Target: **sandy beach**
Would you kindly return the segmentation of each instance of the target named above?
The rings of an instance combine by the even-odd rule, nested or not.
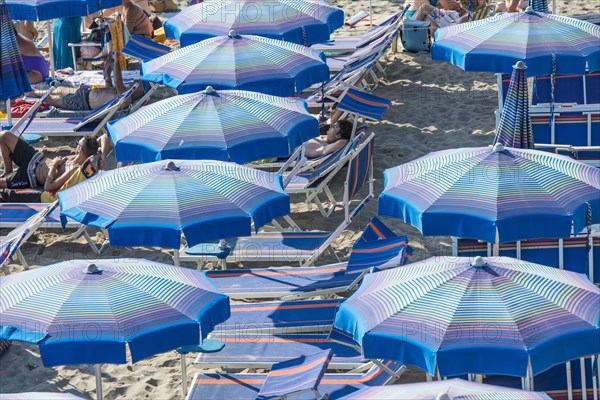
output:
[[[360,235],[368,220],[377,213],[377,197],[383,187],[383,170],[412,160],[430,152],[449,148],[486,146],[492,144],[497,103],[496,77],[492,74],[465,72],[449,64],[432,61],[429,53],[417,54],[400,52],[388,55],[386,75],[374,94],[390,99],[393,105],[380,123],[372,124],[369,130],[376,133],[375,144],[375,196],[334,244],[333,248],[342,259],[347,257],[353,242]],[[25,392],[68,392],[86,398],[95,398],[94,366],[88,365],[43,368],[36,346],[15,342],[10,349],[0,360],[0,393]],[[181,399],[181,383],[179,355],[171,350],[134,364],[102,366],[103,391],[106,399]],[[72,242],[69,234],[54,230],[39,229],[21,249],[31,268],[70,259],[96,258],[82,237]],[[418,230],[397,220],[383,219],[396,233],[408,235],[410,244],[415,250],[412,261],[451,254],[450,237],[422,237]],[[301,197],[292,197],[293,217],[303,229],[333,230],[343,219],[343,212],[340,208],[328,219],[323,218],[315,209],[308,211]],[[108,248],[102,258],[136,257],[172,263],[171,253],[165,250],[150,248]],[[583,0],[557,0],[557,13],[561,15],[574,15],[600,12],[600,4]],[[35,146],[46,151],[50,154],[67,154],[71,149],[72,139],[45,139]],[[370,7],[367,0],[328,0],[329,4],[343,8],[347,18]],[[372,0],[374,16],[390,15],[403,6],[397,0]],[[400,382],[424,381],[424,373],[410,368],[402,377]],[[358,34],[367,29],[369,25],[362,24],[353,28],[345,26],[335,34]],[[343,191],[344,174],[339,174],[331,187],[339,199]],[[188,355],[188,381],[200,370],[192,364],[194,356]],[[319,266],[336,260],[331,254],[326,254],[317,261]],[[12,274],[24,269],[17,262],[10,262],[9,267]],[[104,236],[98,231],[93,231],[96,242],[100,242]],[[257,266],[245,263],[246,268]],[[183,266],[195,268],[193,264]]]

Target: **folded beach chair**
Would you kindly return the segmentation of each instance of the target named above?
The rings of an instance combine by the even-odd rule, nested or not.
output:
[[[221,261],[224,270],[227,262],[256,261],[270,262],[283,261],[287,262],[296,261],[303,267],[312,265],[316,260],[333,242],[350,223],[354,217],[373,196],[372,153],[373,146],[372,135],[358,147],[362,135],[355,138],[357,145],[356,149],[343,156],[340,154],[320,165],[313,171],[302,172],[291,180],[293,186],[295,178],[298,183],[289,193],[302,193],[306,195],[306,201],[315,202],[324,215],[329,215],[338,203],[327,186],[343,166],[350,162],[345,183],[343,205],[345,212],[345,219],[333,232],[315,231],[296,231],[260,232],[247,237],[231,238],[224,238],[227,246],[217,242],[202,243],[190,248],[186,247],[180,250],[175,260],[176,265],[182,261],[194,261],[200,264],[207,261]],[[360,188],[368,182],[369,192],[351,212],[351,201]],[[333,202],[328,211],[317,196],[323,192]],[[309,180],[310,176],[318,178]]]
[[[516,258],[531,262],[584,274],[594,283],[600,283],[600,231],[594,229],[589,237],[583,234],[568,239],[537,239],[501,244],[499,255]],[[467,257],[485,256],[489,258],[492,254],[492,248],[491,244],[474,240],[453,238],[453,255]]]
[[[329,55],[330,54],[340,54],[352,52],[367,45],[385,35],[394,29],[395,29],[410,6],[408,3],[404,8],[404,9],[395,14],[377,26],[374,27],[362,35],[350,36],[334,36],[328,41],[324,43],[314,44],[310,47],[318,51],[322,51]]]
[[[598,370],[598,356],[594,356],[571,361],[564,364],[557,365],[533,377],[533,387],[529,390],[541,391],[546,392],[553,400],[597,400],[600,396],[600,387],[599,389],[600,376]],[[523,388],[523,383],[520,378],[504,376],[488,375],[483,378],[484,383],[514,388]]]
[[[260,394],[270,389],[264,386],[268,380],[267,374],[196,374],[189,391],[187,399],[192,400],[196,399],[209,400],[235,399],[240,400],[246,399],[251,400],[264,398]],[[347,373],[343,374],[325,373],[318,384],[317,388],[320,394],[328,397],[320,397],[336,399],[354,392],[368,386],[377,386],[390,384],[396,381],[404,371],[406,367],[397,362],[387,361],[374,366],[365,373]],[[300,399],[311,398],[302,395]],[[288,377],[289,383],[293,382],[292,378]]]
[[[252,368],[269,369],[275,364],[284,360],[303,354],[309,354],[321,350],[331,350],[333,354],[329,367],[333,369],[348,370],[359,368],[369,362],[355,348],[329,340],[327,334],[316,333],[302,334],[286,334],[282,333],[273,335],[266,334],[246,335],[241,335],[237,333],[228,333],[214,334],[210,333],[209,339],[224,342],[224,347],[219,352],[211,353],[199,353],[194,363],[201,368],[215,368],[238,369]]]
[[[41,208],[39,211],[29,217],[21,224],[15,228],[6,235],[0,237],[0,266],[4,271],[5,274],[9,274],[8,268],[6,266],[7,261],[15,255],[18,257],[20,263],[27,269],[28,265],[20,250],[20,246],[45,222],[46,216],[56,208],[58,201]],[[3,211],[0,215],[0,220],[2,220],[6,217]]]
[[[407,244],[407,236],[397,236],[375,216],[369,222],[361,236],[354,244],[348,262],[333,264],[318,267],[266,268],[229,271],[207,271],[207,276],[213,279],[215,285],[233,299],[275,299],[292,300],[335,293],[346,292],[357,288],[364,275],[373,271],[394,268],[405,264],[412,254],[412,249]]]
[[[159,57],[170,52],[170,48],[154,41],[134,34],[130,38],[122,50],[122,53],[145,62],[146,61]]]
[[[378,61],[384,56],[386,51],[398,34],[399,30],[395,28],[385,35],[348,55],[343,56],[327,57],[327,64],[331,72],[340,72],[346,65],[365,60],[375,59],[375,65],[382,73],[385,71]]]
[[[93,111],[86,118],[34,118],[35,114],[31,114],[27,123],[13,128],[12,131],[18,134],[26,133],[31,135],[48,136],[82,136],[86,135],[97,136],[104,130],[107,122],[112,119],[115,114],[129,98],[138,85],[133,85],[130,89],[117,96],[99,108]]]
[[[237,334],[243,337],[254,337],[261,334],[304,334],[317,332],[325,333],[331,330],[337,308],[344,299],[331,299],[327,300],[311,300],[280,302],[245,303],[237,304],[231,304],[231,316],[228,320],[213,327],[214,334]]]
[[[16,228],[20,226],[37,214],[48,208],[48,204],[40,203],[0,203],[0,228]],[[94,253],[99,255],[109,243],[107,239],[99,246],[96,245],[86,230],[87,226],[67,218],[66,229],[75,229],[75,232],[70,236],[73,241],[82,235]],[[60,210],[56,207],[50,208],[49,212],[44,215],[45,217],[39,228],[55,228],[62,229],[60,214]]]

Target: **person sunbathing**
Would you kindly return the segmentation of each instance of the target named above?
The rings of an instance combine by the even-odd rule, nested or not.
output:
[[[103,135],[98,139],[88,136],[83,137],[77,144],[75,154],[67,157],[46,158],[44,154],[38,151],[25,141],[9,131],[2,131],[0,135],[0,148],[4,165],[4,172],[0,177],[0,190],[3,203],[19,194],[15,189],[42,188],[49,192],[55,192],[64,189],[64,185],[89,157],[99,154],[98,166],[103,168],[104,156],[110,147],[110,140],[107,135]],[[17,170],[13,172],[13,162],[18,166]]]
[[[503,13],[510,12],[508,13],[519,12],[524,12],[528,6],[529,3],[528,0],[502,0],[496,4],[495,11],[497,13]]]
[[[119,61],[118,52],[112,51],[106,61],[107,67],[104,71],[105,87],[97,88],[86,88],[80,87],[73,93],[69,87],[59,87],[47,98],[46,102],[55,107],[68,110],[79,111],[95,110],[118,95],[130,89],[124,85],[123,80],[122,72]],[[131,102],[143,96],[144,90],[140,82],[136,81],[138,87],[130,97],[122,106],[127,107]],[[114,84],[110,74],[114,71]]]
[[[152,39],[154,29],[151,21],[150,20],[150,15],[142,7],[131,0],[122,0],[123,12],[121,17],[123,22],[126,26],[128,31],[131,35],[135,34],[143,37],[147,39]]]
[[[304,153],[307,158],[315,158],[330,154],[341,148],[347,144],[351,137],[353,125],[349,120],[340,120],[329,125],[325,125],[321,127],[321,137],[311,139],[304,143]]]
[[[432,35],[439,26],[433,18],[428,18],[432,12],[437,9],[441,9],[450,16],[454,17],[457,23],[467,22],[468,18],[468,10],[462,7],[462,5],[459,0],[438,0],[434,2],[427,0],[417,0],[413,5],[416,11],[411,19],[423,21],[429,20]]]
[[[33,41],[18,32],[14,24],[13,25],[13,30],[14,30],[22,60],[29,80],[31,84],[43,82],[49,76],[49,67],[47,62],[38,49]]]

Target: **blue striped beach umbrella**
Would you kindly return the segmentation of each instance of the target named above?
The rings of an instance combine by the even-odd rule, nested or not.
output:
[[[2,0],[7,4],[12,18],[17,20],[38,21],[50,20],[57,18],[81,16],[86,16],[101,10],[122,5],[122,0]]]
[[[7,101],[8,124],[11,124],[10,109],[10,99],[16,98],[31,90],[30,84],[20,53],[8,9],[3,0],[0,0],[0,101]]]
[[[548,0],[530,0],[531,4],[530,4],[532,8],[534,11],[548,14],[549,13]]]
[[[108,229],[111,246],[155,246],[180,249],[182,231],[189,246],[212,240],[228,237],[250,235],[252,222],[256,230],[276,217],[289,214],[290,208],[289,197],[284,192],[281,176],[232,163],[213,161],[167,160],[131,166],[101,173],[69,189],[59,192],[60,213],[84,224]]]
[[[499,143],[492,147],[451,149],[431,153],[408,163],[384,171],[385,187],[379,199],[379,215],[396,217],[418,228],[423,235],[451,235],[459,237],[483,240],[490,243],[502,243],[535,238],[564,238],[580,232],[591,219],[595,223],[600,222],[600,170],[565,156],[529,149],[505,148]]]
[[[44,366],[83,364],[96,364],[98,395],[101,399],[100,363],[126,363],[129,354],[133,362],[182,346],[197,345],[217,325],[230,317],[229,298],[210,281],[203,272],[140,259],[121,259],[119,260],[99,260],[92,264],[85,260],[71,260],[20,273],[0,277],[0,314],[0,339],[38,344]]]
[[[509,86],[504,103],[501,118],[497,129],[497,133],[494,140],[494,144],[500,143],[507,147],[532,149],[530,148],[534,148],[531,120],[529,113],[529,100],[526,73],[525,74],[526,67],[523,62],[519,61],[514,67]]]
[[[331,337],[360,345],[366,358],[396,360],[419,368],[432,375],[439,371],[440,376],[459,376],[467,373],[529,377],[570,360],[600,353],[600,291],[585,275],[510,258],[454,258],[450,261],[433,258],[402,267],[367,275],[358,290],[338,308]]]
[[[329,78],[329,69],[326,63],[324,54],[304,46],[258,36],[247,35],[241,36],[232,30],[228,36],[218,36],[177,50],[142,64],[142,80],[166,85],[178,90],[179,94],[192,93],[210,86],[217,90],[228,89],[249,90],[279,96],[292,96],[315,83],[322,82]]]
[[[218,2],[204,2],[187,7],[165,23],[165,32],[167,37],[174,38],[180,41],[182,47],[199,42],[212,37],[226,35],[232,29],[243,35],[257,35],[307,46],[316,43],[326,42],[330,38],[330,34],[344,25],[344,11],[321,0],[278,0],[278,2],[249,0],[228,0]]]
[[[135,161],[148,162],[167,158],[178,159],[212,159],[226,161],[230,160],[241,164],[260,159],[289,156],[297,146],[319,134],[318,121],[308,111],[305,101],[297,98],[284,98],[246,91],[216,91],[210,87],[204,91],[172,97],[147,106],[134,113],[108,125],[108,132],[115,146],[116,158],[118,162],[130,162]]]

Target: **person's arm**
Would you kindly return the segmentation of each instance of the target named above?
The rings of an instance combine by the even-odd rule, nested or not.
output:
[[[59,190],[77,169],[76,167],[70,168],[66,168],[65,172],[61,176],[57,177],[56,176],[59,167],[66,162],[66,158],[62,157],[56,159],[49,171],[44,185],[44,190],[46,191],[53,192]]]
[[[112,143],[109,136],[105,133],[106,134],[101,135],[97,140],[100,146],[99,150],[100,156],[99,165],[99,169],[104,169],[105,165],[105,159],[112,147]]]
[[[346,139],[340,139],[335,142],[327,145],[323,147],[323,154],[321,155],[327,155],[332,153],[345,146],[348,142]]]

